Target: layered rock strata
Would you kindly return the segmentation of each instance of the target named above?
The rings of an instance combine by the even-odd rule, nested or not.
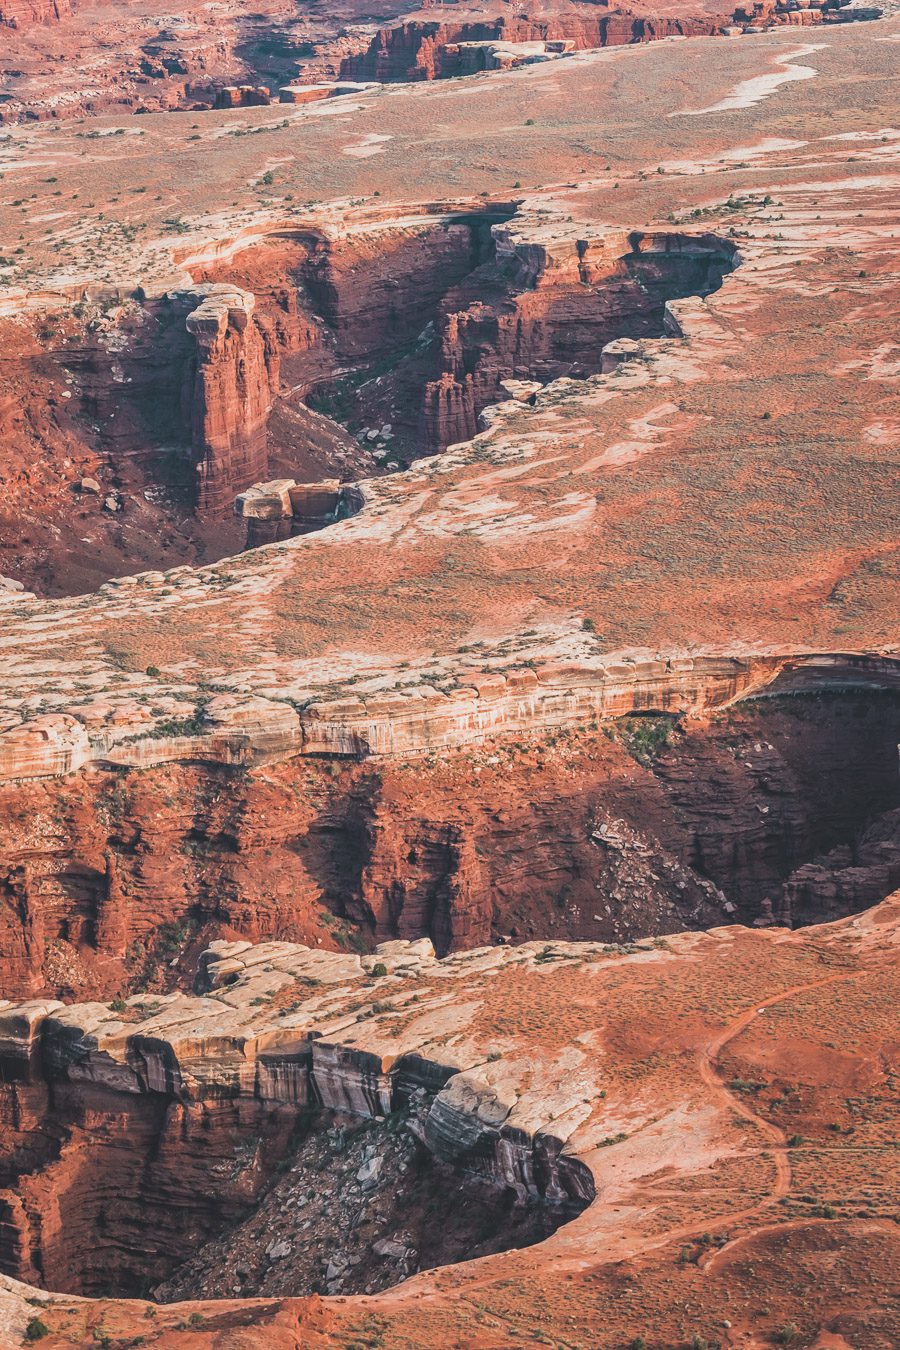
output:
[[[317,483],[299,484],[291,479],[279,479],[253,485],[235,498],[235,514],[247,522],[247,549],[300,535],[316,532],[356,513],[363,505],[362,493],[353,485],[342,485],[338,480],[326,480]]]
[[[0,735],[0,782],[59,776],[93,765],[140,767],[185,760],[248,766],[304,755],[332,755],[342,757],[400,756],[475,744],[497,735],[579,727],[632,714],[699,714],[768,692],[781,694],[815,690],[896,689],[900,683],[900,659],[853,653],[798,652],[782,655],[648,657],[626,652],[580,667],[541,667],[502,672],[467,670],[465,684],[453,691],[422,683],[330,702],[311,701],[299,710],[288,700],[217,693],[204,702],[200,715],[185,718],[183,734],[170,730],[173,720],[140,713],[144,728],[114,716],[105,704],[88,705],[78,714],[46,714],[12,726]]]
[[[731,11],[677,14],[604,7],[597,16],[563,9],[551,18],[507,15],[466,22],[414,19],[379,29],[365,50],[345,57],[340,66],[340,77],[384,82],[447,79],[494,69],[506,69],[578,51],[654,41],[666,38],[725,35],[786,25],[798,27],[853,18],[843,12],[849,0],[827,0],[814,4],[809,0],[759,0],[756,4],[742,5]],[[330,44],[321,44],[326,53]]]
[[[237,932],[255,941],[276,934],[327,947],[427,936],[441,953],[499,941],[517,943],[544,936],[622,941],[739,919],[805,923],[848,912],[884,896],[893,885],[892,854],[897,841],[899,702],[891,692],[851,691],[739,703],[709,719],[626,718],[593,731],[489,742],[451,755],[354,761],[302,756],[249,771],[185,762],[134,771],[107,770],[6,786],[0,793],[7,828],[0,856],[0,947],[8,995],[66,991],[70,996],[177,987],[203,941]]]
[[[198,506],[201,512],[220,513],[229,507],[236,486],[258,477],[268,467],[266,424],[273,400],[273,385],[278,377],[267,354],[263,336],[252,320],[254,299],[245,292],[214,286],[207,291],[199,306],[188,315],[185,326],[197,344],[198,358],[194,389],[191,398],[192,442],[199,462]]]
[[[384,944],[371,957],[343,956],[285,944],[218,943],[204,953],[197,982],[202,994],[133,999],[120,1006],[29,1004],[0,1007],[0,1090],[11,1127],[3,1146],[5,1175],[22,1174],[0,1197],[0,1264],[5,1272],[55,1288],[88,1292],[166,1273],[199,1242],[254,1203],[281,1157],[290,1157],[290,1137],[310,1108],[378,1119],[400,1109],[417,1090],[434,1099],[421,1119],[421,1142],[439,1162],[476,1173],[520,1198],[581,1207],[594,1197],[590,1169],[565,1151],[566,1130],[541,1116],[547,1088],[522,1092],[521,1070],[489,1055],[478,1033],[454,1046],[454,1017],[440,988],[458,990],[512,964],[535,966],[542,949],[475,953],[461,964],[439,965],[429,942]],[[600,959],[600,949],[559,954],[568,961]],[[41,1128],[47,1134],[44,1152],[27,1152]],[[77,1220],[82,1241],[71,1241]]]
[[[892,1030],[884,995],[897,947],[897,896],[866,916],[798,933],[730,927],[627,947],[552,942],[474,952],[437,962],[426,944],[389,944],[370,957],[343,957],[286,944],[218,944],[203,958],[197,994],[115,1004],[7,1006],[0,1011],[5,1222],[0,1237],[4,1264],[70,1290],[120,1281],[134,1295],[134,1270],[168,1268],[179,1253],[203,1258],[203,1243],[226,1217],[226,1228],[210,1249],[252,1293],[260,1264],[272,1269],[317,1235],[292,1158],[322,1161],[330,1155],[286,1139],[284,1124],[298,1119],[306,1093],[364,1121],[418,1101],[406,1119],[438,1166],[473,1171],[522,1203],[584,1208],[537,1248],[421,1274],[403,1291],[376,1304],[282,1302],[203,1304],[188,1321],[185,1309],[74,1300],[5,1283],[7,1315],[20,1336],[34,1306],[65,1343],[75,1343],[85,1316],[122,1328],[157,1317],[152,1334],[216,1335],[234,1314],[272,1328],[307,1318],[321,1345],[339,1344],[376,1307],[398,1343],[410,1316],[436,1334],[437,1320],[465,1344],[472,1298],[496,1300],[512,1286],[519,1307],[546,1309],[548,1287],[564,1284],[564,1309],[586,1329],[596,1322],[597,1281],[626,1262],[626,1287],[642,1271],[640,1316],[645,1317],[646,1281],[659,1279],[669,1309],[674,1267],[685,1266],[694,1325],[713,1325],[713,1308],[752,1317],[772,1336],[808,1295],[808,1286],[773,1280],[763,1312],[756,1280],[760,1260],[796,1251],[834,1279],[835,1243],[887,1256],[891,1229],[889,1071],[883,1058]],[[374,1128],[350,1192],[377,1186],[391,1155]],[[613,1285],[616,1341],[635,1323],[633,1286],[625,1299]],[[322,1279],[337,1287],[355,1252],[321,1253]],[[203,1259],[182,1268],[178,1293],[206,1292]],[[857,1341],[877,1345],[871,1305],[860,1302]],[[267,1174],[279,1156],[290,1180],[267,1190]],[[385,1242],[408,1252],[399,1215]],[[847,1291],[830,1323],[847,1327]],[[143,1186],[141,1224],[132,1222],[133,1198]],[[330,1179],[311,1184],[331,1204]],[[275,1231],[264,1260],[265,1223]],[[859,1012],[848,1026],[848,995]]]

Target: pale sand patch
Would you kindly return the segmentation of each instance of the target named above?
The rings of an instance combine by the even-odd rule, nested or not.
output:
[[[804,148],[810,143],[804,140],[770,137],[755,144],[733,147],[708,158],[693,160],[670,160],[661,162],[660,167],[669,172],[695,174],[719,169],[766,156],[775,153]]]
[[[885,419],[868,425],[864,430],[863,435],[868,442],[880,446],[900,446],[900,419]]]
[[[669,418],[679,411],[677,403],[666,402],[653,407],[643,416],[629,421],[627,429],[632,438],[606,447],[603,452],[581,466],[581,472],[592,472],[603,467],[617,466],[633,461],[659,446],[666,433],[666,428],[657,424],[657,420]]]
[[[814,67],[793,64],[795,58],[806,56],[829,45],[827,44],[808,44],[774,58],[776,64],[784,68],[743,81],[734,87],[731,93],[717,103],[698,109],[688,109],[670,113],[669,116],[692,116],[745,109],[756,105],[770,95],[783,83],[814,78],[818,73]]]
[[[878,131],[855,132],[834,134],[820,138],[826,141],[836,141],[843,142],[847,141],[860,142],[889,140],[900,138],[900,131],[890,128],[883,128]]]
[[[868,380],[891,380],[900,379],[900,345],[888,342],[883,344],[867,357],[845,363],[837,369],[837,374],[851,374],[858,371],[868,372],[862,377]]]
[[[359,142],[354,145],[342,147],[342,154],[358,158],[364,158],[383,153],[385,147],[384,143],[391,141],[393,137],[389,135],[374,133],[369,133]]]

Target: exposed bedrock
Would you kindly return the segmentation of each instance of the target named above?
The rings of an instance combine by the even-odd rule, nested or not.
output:
[[[319,340],[318,331],[299,312],[296,297],[287,297],[277,317],[257,313],[253,295],[234,287],[200,286],[150,300],[87,300],[32,333],[24,324],[6,323],[0,345],[0,420],[7,474],[0,532],[0,573],[23,580],[39,593],[70,594],[94,590],[111,576],[204,561],[240,551],[245,531],[231,518],[235,480],[243,487],[286,471],[295,479],[356,478],[372,471],[372,454],[335,423],[300,406],[272,411],[282,355]]]
[[[489,266],[494,256],[492,225],[513,215],[512,205],[487,207],[483,212],[441,215],[414,223],[384,223],[346,237],[287,231],[243,251],[231,260],[197,270],[203,280],[237,285],[256,296],[258,322],[267,324],[281,361],[280,409],[312,408],[357,432],[387,423],[389,429],[383,447],[424,454],[441,446],[426,436],[420,445],[424,386],[439,364],[440,342],[437,335],[448,294],[468,280],[490,287],[495,283]],[[284,310],[289,302],[307,318],[311,341],[285,343]]]
[[[504,14],[472,22],[451,22],[441,19],[409,19],[379,29],[365,48],[345,55],[339,64],[339,76],[353,80],[403,81],[440,80],[551,59],[562,51],[579,51],[657,41],[661,38],[688,38],[780,26],[805,27],[824,22],[841,22],[848,0],[824,0],[813,5],[809,0],[753,0],[734,9],[723,3],[720,14],[673,15],[666,12],[636,14],[626,7],[560,5],[557,15]],[[312,62],[304,62],[304,78],[328,67],[327,58],[332,52],[340,58],[341,43],[320,42]]]
[[[474,212],[425,211],[418,220],[377,222],[346,235],[286,228],[222,261],[193,266],[196,284],[158,297],[85,298],[70,312],[6,355],[13,410],[23,385],[29,392],[27,417],[12,420],[8,454],[14,472],[8,510],[17,523],[4,537],[3,572],[45,591],[76,593],[122,572],[200,562],[237,552],[246,539],[231,517],[234,497],[254,484],[288,477],[299,483],[363,478],[380,465],[390,469],[475,434],[482,409],[508,397],[507,379],[545,381],[600,372],[603,346],[618,338],[662,335],[666,301],[713,291],[737,261],[733,244],[704,233],[578,234],[570,223],[516,215],[513,203],[498,203]]]
[[[160,478],[182,486],[184,504],[213,515],[231,511],[235,485],[241,488],[268,473],[267,423],[278,386],[281,354],[316,342],[318,336],[310,323],[286,297],[277,318],[256,315],[254,294],[232,285],[202,284],[155,299],[124,302],[112,324],[92,320],[80,341],[73,337],[57,353],[59,361],[74,378],[70,387],[79,399],[76,409],[92,424],[99,449],[114,462],[119,456],[143,455]]]
[[[487,67],[477,60],[477,54],[460,48],[460,44],[502,42],[506,44],[570,40],[575,51],[649,40],[672,35],[700,35],[721,32],[728,19],[725,15],[706,18],[640,17],[624,13],[585,15],[570,13],[549,19],[503,16],[482,22],[450,22],[413,20],[379,30],[365,52],[345,58],[341,67],[342,78],[371,79],[385,82],[441,79],[467,74]]]
[[[762,0],[733,11],[724,6],[721,12],[688,16],[632,12],[598,7],[594,14],[564,9],[553,17],[503,16],[472,22],[413,19],[379,29],[365,50],[345,56],[339,67],[341,78],[387,82],[446,79],[553,57],[553,46],[577,51],[653,41],[671,36],[689,37],[721,34],[736,26],[810,25],[838,15],[844,0],[826,0],[823,5],[798,4],[790,0]],[[330,44],[324,43],[318,60],[308,64],[311,72],[316,70]],[[530,50],[536,44],[548,44],[547,52]]]
[[[55,23],[67,17],[72,13],[74,6],[69,0],[4,0],[0,6],[0,27],[25,28],[35,24]]]
[[[510,1074],[473,1041],[438,1058],[429,1035],[409,1033],[402,1052],[385,1056],[380,1028],[369,1031],[366,1018],[410,1001],[403,984],[427,979],[437,967],[430,944],[389,944],[367,960],[284,945],[255,948],[236,942],[204,954],[203,993],[104,1004],[0,1006],[0,1104],[5,1126],[0,1143],[0,1270],[48,1288],[87,1294],[140,1294],[193,1258],[170,1298],[201,1277],[203,1244],[255,1215],[264,1225],[287,1197],[295,1207],[317,1194],[317,1208],[354,1209],[360,1231],[308,1233],[290,1292],[354,1287],[353,1242],[370,1261],[354,1278],[381,1286],[414,1270],[422,1255],[435,1264],[539,1239],[594,1198],[593,1178],[584,1163],[563,1153],[565,1134],[554,1134],[547,1099],[522,1103],[529,1127],[512,1119],[519,1107]],[[408,1239],[382,1268],[369,1248],[402,1225]],[[429,1233],[425,1213],[446,1210],[446,1233]],[[382,986],[389,1004],[372,1003],[372,987],[387,971],[394,978]],[[273,1200],[269,1186],[285,1168],[290,1172]],[[408,1212],[389,1194],[393,1187],[408,1203]],[[467,970],[459,966],[443,979],[459,980]],[[241,1293],[255,1292],[244,1270]]]
[[[666,301],[714,291],[737,261],[733,244],[710,234],[646,233],[578,236],[569,226],[557,238],[497,206],[478,215],[450,217],[429,227],[386,227],[345,240],[295,238],[293,251],[283,239],[266,242],[201,274],[257,293],[258,308],[273,324],[286,294],[296,293],[321,326],[322,345],[309,344],[282,360],[282,371],[293,400],[301,399],[357,432],[388,427],[381,458],[428,454],[476,434],[479,414],[487,405],[504,399],[503,380],[515,377],[546,382],[561,376],[584,376],[602,370],[602,346],[617,338],[662,335]],[[279,282],[262,290],[258,279],[275,274]]]
[[[666,302],[689,295],[705,295],[716,290],[737,259],[733,245],[712,235],[639,234],[618,238],[573,238],[551,245],[523,243],[513,226],[495,228],[494,278],[485,267],[444,301],[439,331],[439,374],[426,384],[420,423],[423,445],[436,449],[476,435],[479,415],[485,407],[505,397],[501,384],[509,378],[547,382],[560,377],[584,377],[602,370],[602,348],[614,339],[661,336]],[[496,293],[496,276],[514,277],[505,295]],[[487,300],[476,293],[484,289]]]
[[[897,694],[860,691],[754,701],[706,718],[632,717],[602,730],[563,731],[517,741],[500,739],[441,758],[332,763],[303,756],[250,771],[206,764],[171,764],[135,771],[98,770],[71,778],[9,785],[0,794],[7,827],[0,856],[0,943],[5,995],[171,987],[209,936],[240,933],[253,940],[273,935],[330,947],[428,935],[439,951],[552,936],[620,941],[740,919],[805,923],[854,911],[879,899],[896,885],[899,707]]]

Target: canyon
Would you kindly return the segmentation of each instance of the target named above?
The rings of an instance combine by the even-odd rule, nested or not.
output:
[[[852,691],[741,703],[711,719],[633,718],[613,725],[612,740],[583,732],[559,734],[545,748],[493,740],[445,764],[364,760],[343,768],[301,755],[262,771],[179,763],[134,771],[105,770],[83,781],[17,783],[2,790],[5,831],[0,929],[7,995],[90,992],[106,996],[151,985],[166,990],[189,972],[199,945],[214,936],[288,937],[329,946],[429,937],[439,952],[547,936],[620,941],[734,920],[800,923],[839,916],[878,901],[900,884],[896,747],[900,734],[897,693]]]
[[[898,445],[896,15],[859,6],[608,5],[359,7],[151,11],[142,5],[4,6],[0,6],[0,969],[0,1343],[22,1345],[483,1350],[547,1344],[574,1349],[885,1350],[893,1344],[896,969],[900,875],[900,668],[896,497]]]
[[[284,0],[266,0],[251,13],[229,1],[213,15],[189,6],[174,6],[163,17],[145,3],[123,5],[112,0],[75,4],[65,0],[6,0],[0,12],[4,89],[0,102],[0,123],[92,117],[104,113],[198,112],[300,102],[347,91],[353,81],[402,82],[462,77],[555,59],[572,52],[683,37],[753,33],[780,26],[807,27],[877,17],[883,10],[836,0],[755,0],[732,10],[699,0],[695,5],[599,5],[590,0],[555,0],[514,15],[502,0],[476,6],[456,2],[389,5],[376,15],[356,0],[340,0],[332,5],[312,4],[299,13]]]
[[[839,1247],[843,1271],[891,1247],[887,1093],[883,1072],[868,1058],[888,1024],[868,1022],[866,1044],[850,1039],[839,1053],[826,1045],[845,990],[871,999],[896,960],[897,896],[861,918],[792,934],[734,926],[625,947],[566,942],[483,949],[438,962],[428,942],[385,944],[369,957],[321,952],[286,943],[215,942],[200,958],[196,993],[73,1005],[37,1001],[0,1007],[4,1139],[0,1247],[9,1307],[22,1300],[21,1276],[49,1290],[29,1298],[47,1332],[67,1343],[134,1331],[164,1345],[181,1334],[206,1340],[244,1328],[266,1339],[301,1334],[317,1345],[356,1334],[402,1339],[443,1329],[453,1343],[497,1344],[497,1335],[531,1337],[547,1311],[559,1317],[547,1271],[581,1335],[596,1316],[596,1260],[619,1257],[603,1291],[605,1315],[619,1341],[656,1307],[670,1276],[654,1265],[654,1253],[681,1243],[679,1283],[691,1327],[714,1327],[725,1270],[730,1324],[775,1333],[792,1313],[802,1318],[803,1276],[781,1268],[761,1314],[752,1271],[764,1260],[759,1223],[808,1232],[802,1271]],[[887,1345],[890,1314],[848,1291],[829,1325],[865,1344]],[[408,1277],[417,1264],[419,1232],[429,1234],[431,1268],[370,1303],[339,1295]],[[806,1067],[770,1059],[784,1017],[806,1048]],[[342,1246],[313,1224],[336,1205],[357,1214]],[[452,1196],[442,1250],[482,1258],[444,1266],[434,1226]],[[381,1189],[398,1189],[407,1204],[377,1203]],[[639,1270],[643,1303],[636,1309],[627,1289]],[[820,1185],[824,1160],[844,1186]],[[151,1303],[142,1284],[168,1274]],[[697,1166],[706,1179],[700,1196],[689,1187]],[[436,1168],[441,1182],[429,1203],[428,1176]],[[419,1149],[414,1196],[406,1172]],[[504,1297],[514,1270],[519,1301]],[[700,1009],[697,983],[711,977]]]
[[[35,540],[30,561],[18,551],[8,565],[27,581],[56,593],[84,587],[88,578],[70,567],[86,511],[72,519],[71,498],[99,512],[139,514],[135,527],[148,551],[164,517],[162,537],[147,561],[168,564],[234,552],[238,536],[228,520],[237,496],[281,466],[322,478],[337,469],[342,478],[371,466],[397,467],[476,433],[480,412],[506,395],[504,381],[529,379],[534,389],[560,376],[583,377],[600,369],[606,344],[663,331],[668,300],[715,289],[733,265],[734,245],[707,235],[641,235],[568,241],[561,247],[529,242],[512,206],[456,215],[445,211],[400,228],[373,221],[369,231],[350,240],[285,229],[218,264],[195,268],[196,284],[153,301],[132,298],[102,313],[80,302],[82,325],[43,331],[64,383],[68,459],[71,500],[55,513],[41,510],[40,533],[54,532],[52,556]],[[60,420],[57,382],[30,406],[28,424],[9,427],[26,458],[32,442]],[[12,378],[34,384],[43,365],[40,334],[36,332]],[[98,583],[110,565],[111,538],[95,561]],[[134,540],[119,533],[118,544],[133,567]]]

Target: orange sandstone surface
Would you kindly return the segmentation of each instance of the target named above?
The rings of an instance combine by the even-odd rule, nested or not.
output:
[[[115,32],[117,10],[0,6],[2,51],[37,53],[3,134],[0,191],[0,880],[3,1342],[218,1347],[758,1347],[882,1350],[897,1343],[895,1142],[897,795],[898,158],[896,17],[723,37],[642,42],[437,79],[444,56],[412,35],[345,39],[316,14],[317,67],[289,79],[358,82],[339,96],[267,105],[217,91],[267,74],[242,63],[246,16],[234,10],[190,112],[192,70],[162,67],[165,96],[135,118],[135,89],[114,79],[132,35],[157,26],[138,6],[115,36],[92,109],[84,71],[62,71],[70,117],[54,118],[37,17],[62,45]],[[316,1258],[278,1286],[255,1280],[309,1190],[336,1213],[363,1198],[380,1165],[409,1203],[408,1224],[375,1186],[392,1289],[362,1255],[359,1280],[319,1234]],[[446,1184],[410,1192],[393,1116],[403,1109]],[[194,1299],[153,1305],[133,1278],[143,1252],[149,1275]],[[500,1188],[512,1212],[461,1189],[471,1174]],[[370,1121],[374,1152],[346,1126],[345,1114]],[[204,11],[197,63],[216,36]]]
[[[321,745],[393,745],[373,723],[440,720],[456,704],[520,701],[549,685],[577,703],[579,686],[679,683],[679,671],[693,669],[674,704],[700,706],[775,677],[785,656],[891,652],[896,628],[896,552],[891,492],[897,404],[891,325],[895,294],[897,139],[889,127],[895,43],[891,23],[839,28],[808,54],[783,34],[588,55],[558,66],[368,95],[324,118],[300,110],[286,128],[265,108],[241,113],[266,134],[236,139],[217,127],[186,151],[184,179],[166,184],[162,203],[135,196],[165,165],[171,124],[142,118],[142,134],[93,141],[84,167],[68,133],[18,132],[17,192],[62,173],[74,188],[88,171],[97,199],[110,191],[145,219],[134,240],[104,245],[108,285],[160,294],[215,261],[222,279],[228,256],[289,227],[377,245],[379,231],[465,173],[467,188],[514,196],[519,173],[525,194],[510,222],[493,227],[500,256],[539,273],[529,304],[592,265],[598,275],[632,248],[659,256],[667,237],[720,236],[737,250],[735,267],[714,295],[670,302],[666,337],[644,342],[600,376],[548,384],[530,404],[511,400],[489,411],[487,431],[406,471],[362,483],[363,510],[331,528],[187,573],[152,571],[73,600],[9,598],[3,611],[8,667],[1,706],[7,727],[0,758],[14,773],[22,737],[57,738],[61,766],[99,758],[124,739],[123,759],[144,755],[141,727],[159,736],[146,753],[166,757],[168,707],[194,706],[204,684],[214,688],[209,725],[260,724],[297,743],[304,720],[322,723]],[[89,217],[62,246],[58,218],[48,234],[30,204],[7,209],[23,237],[28,279],[7,289],[8,331],[20,333],[30,315],[90,289]],[[489,107],[494,124],[489,164],[462,141]],[[51,751],[24,749],[25,771],[55,772]],[[548,164],[574,176],[534,192],[533,179]],[[70,413],[57,382],[47,402],[60,426]],[[11,487],[10,506],[41,473],[39,460]],[[249,191],[260,203],[215,210],[225,197]],[[159,233],[163,215],[188,222],[174,239]],[[101,528],[129,531],[129,502]],[[327,182],[331,205],[296,203]],[[708,654],[727,663],[708,672],[696,664]],[[752,91],[789,76],[757,103]],[[14,443],[19,414],[9,386]],[[266,164],[275,183],[257,186]]]
[[[428,1271],[374,1297],[228,1299],[163,1305],[37,1292],[6,1279],[3,1324],[14,1345],[37,1308],[51,1347],[92,1343],[204,1346],[291,1345],[481,1346],[560,1344],[576,1346],[689,1346],[695,1338],[736,1348],[791,1343],[887,1348],[897,1335],[888,1289],[896,1276],[895,1173],[890,1066],[896,1026],[897,897],[854,919],[798,932],[727,927],[624,948],[562,943],[477,951],[435,962],[424,944],[391,944],[364,960],[282,945],[221,944],[205,957],[204,993],[149,1003],[140,995],[113,1011],[99,1004],[0,1009],[11,1141],[40,1155],[41,1080],[51,1078],[65,1142],[3,1194],[6,1251],[14,1228],[22,1234],[22,1260],[42,1262],[69,1286],[116,1270],[130,1250],[151,1253],[161,1231],[170,1244],[155,1264],[177,1261],[196,1204],[221,1185],[219,1131],[240,1106],[244,1130],[268,1130],[269,1150],[283,1145],[285,1114],[303,1107],[303,1073],[312,1074],[321,1102],[348,1104],[369,1119],[398,1108],[415,1081],[437,1088],[421,1129],[426,1148],[502,1177],[522,1192],[577,1194],[590,1203],[540,1245]],[[166,1106],[165,1144],[141,1161],[142,1133],[114,1123],[138,1112],[149,1090]],[[137,1230],[127,1222],[135,1184],[167,1185],[181,1150],[180,1199],[175,1210],[150,1206]],[[106,1217],[91,1244],[66,1245],[66,1229],[88,1231],[104,1204]],[[198,1162],[195,1138],[204,1115],[208,1157]],[[254,1236],[238,1229],[246,1275]],[[277,1222],[264,1194],[253,1202]],[[268,1106],[268,1126],[250,1112]]]

